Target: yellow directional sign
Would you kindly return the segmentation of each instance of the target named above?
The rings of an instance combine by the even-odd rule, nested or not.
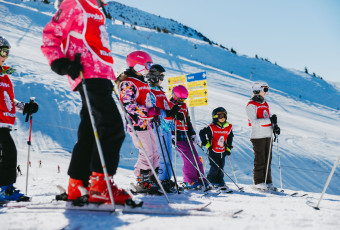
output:
[[[169,87],[171,85],[177,85],[181,84],[185,85],[186,83],[186,75],[181,75],[183,76],[180,76],[168,78],[168,83]]]
[[[189,82],[187,83],[188,87],[188,91],[194,90],[207,88],[207,80],[200,80],[202,81],[197,81]]]
[[[189,101],[189,105],[190,107],[203,106],[208,105],[208,97],[204,97],[206,98],[190,99]]]
[[[189,98],[191,99],[198,98],[207,97],[208,91],[207,93],[207,89],[203,89],[201,90],[189,91]]]

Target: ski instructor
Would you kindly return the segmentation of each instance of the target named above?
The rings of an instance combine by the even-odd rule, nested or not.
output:
[[[255,82],[252,86],[253,95],[246,107],[246,112],[249,120],[249,124],[252,128],[251,137],[251,141],[253,145],[254,155],[254,163],[253,178],[256,189],[263,190],[277,190],[273,185],[272,181],[271,172],[272,144],[272,134],[279,135],[280,133],[280,129],[277,124],[277,117],[274,113],[271,117],[270,115],[269,106],[265,100],[265,96],[269,90],[269,87],[267,83],[261,81]]]
[[[112,97],[113,85],[111,80],[116,80],[113,69],[113,62],[108,35],[105,24],[105,17],[99,7],[103,4],[98,0],[64,0],[60,5],[58,10],[52,19],[43,30],[43,43],[41,50],[48,60],[52,70],[60,75],[67,75],[72,91],[79,91],[82,103],[80,114],[80,124],[78,130],[78,140],[74,147],[68,171],[69,178],[68,195],[68,200],[75,200],[81,196],[84,189],[78,189],[85,186],[89,192],[89,202],[98,203],[110,202],[110,198],[94,135],[86,102],[84,89],[80,73],[83,73],[89,98],[105,161],[110,179],[116,172],[119,161],[119,152],[125,137],[122,118]],[[124,190],[117,187],[111,179],[111,186],[115,204],[123,204],[132,197]],[[91,181],[88,186],[89,176]]]

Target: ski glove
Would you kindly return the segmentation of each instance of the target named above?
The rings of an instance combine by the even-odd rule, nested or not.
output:
[[[51,63],[51,69],[55,72],[60,75],[68,75],[74,80],[79,77],[80,71],[84,70],[80,60],[81,59],[80,54],[77,53],[75,56],[74,61],[71,61],[67,58],[63,58],[57,59]]]
[[[276,123],[273,128],[273,133],[277,135],[280,135],[280,129],[278,125]]]
[[[178,113],[178,112],[180,109],[179,104],[178,106],[177,104],[173,106],[170,111],[170,116],[175,117]]]
[[[176,139],[175,135],[172,135],[172,144],[175,145],[176,143]]]
[[[200,146],[200,142],[199,138],[195,135],[193,135],[192,134],[191,139],[196,145]]]
[[[178,112],[175,117],[176,119],[177,120],[182,121],[186,120],[184,118],[184,114],[180,112]]]
[[[156,116],[160,115],[160,108],[159,108],[155,106],[150,108],[149,107],[147,115],[150,116]]]
[[[33,101],[32,101],[28,103],[26,103],[24,104],[23,115],[28,114],[26,115],[30,115],[37,112],[39,107],[37,103]]]
[[[270,118],[272,124],[275,124],[273,125],[277,124],[277,117],[274,113]]]

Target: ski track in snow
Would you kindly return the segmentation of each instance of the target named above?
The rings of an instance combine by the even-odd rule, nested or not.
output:
[[[195,108],[196,126],[197,131],[209,123],[211,110],[218,106],[224,106],[228,111],[228,120],[233,126],[235,136],[231,158],[238,181],[245,189],[246,193],[238,193],[203,196],[198,192],[187,193],[182,195],[170,194],[168,198],[174,202],[185,202],[192,203],[212,201],[213,203],[201,213],[212,214],[216,216],[165,216],[136,214],[80,213],[74,211],[10,209],[0,208],[0,217],[1,229],[91,229],[160,229],[188,228],[205,229],[235,228],[241,229],[337,229],[340,225],[340,168],[336,170],[321,206],[321,211],[317,211],[306,205],[306,201],[317,202],[335,159],[339,155],[340,125],[340,112],[320,103],[319,98],[299,99],[301,85],[313,87],[312,79],[295,70],[282,70],[282,74],[290,71],[298,76],[296,82],[291,83],[291,90],[287,93],[284,82],[277,78],[265,79],[272,87],[267,99],[273,113],[277,114],[282,133],[279,138],[283,185],[287,193],[292,193],[294,189],[302,193],[308,193],[307,197],[299,197],[281,196],[254,191],[249,187],[252,183],[253,157],[252,147],[249,139],[250,133],[245,112],[245,106],[250,96],[251,82],[244,57],[232,56],[199,40],[178,35],[169,35],[138,27],[135,31],[125,25],[108,23],[108,29],[110,33],[116,73],[124,69],[126,54],[136,49],[143,49],[150,53],[156,63],[163,65],[166,69],[167,76],[177,76],[185,74],[206,71],[208,75],[209,106]],[[56,184],[67,187],[68,180],[67,169],[76,136],[79,119],[80,99],[78,94],[70,91],[66,77],[58,76],[51,71],[40,50],[42,30],[55,11],[51,6],[36,2],[6,1],[0,0],[0,13],[7,16],[0,18],[0,34],[9,39],[12,45],[11,54],[6,64],[13,66],[18,71],[11,77],[17,99],[25,101],[34,95],[40,107],[38,113],[33,116],[33,127],[31,153],[31,164],[28,191],[34,202],[50,202],[58,192]],[[30,124],[24,122],[24,116],[17,114],[16,131],[11,132],[18,150],[18,162],[24,175],[17,178],[17,187],[24,192],[26,171],[28,129]],[[131,137],[127,135],[122,148],[120,167],[115,179],[119,186],[127,188],[135,179],[132,172],[138,153],[131,141]],[[275,186],[280,186],[278,166],[277,143],[273,147],[272,174]],[[262,70],[270,76],[277,75],[266,62],[260,65]],[[151,200],[156,203],[165,203],[165,197],[146,197],[136,196],[142,199]],[[176,175],[181,182],[182,158],[178,155]],[[242,213],[232,218],[227,214],[243,208]],[[227,159],[225,171],[234,179]],[[332,90],[326,91],[335,98],[339,96],[339,89],[335,94]],[[200,156],[205,160],[207,156],[198,148]],[[234,185],[225,178],[230,188],[235,189]],[[328,95],[322,93],[324,100],[330,100]],[[241,67],[232,71],[230,66],[237,66]],[[198,46],[198,51],[191,50],[194,45]],[[58,164],[61,168],[61,172],[57,173]],[[43,168],[38,168],[41,159]],[[163,88],[167,89],[166,81]]]

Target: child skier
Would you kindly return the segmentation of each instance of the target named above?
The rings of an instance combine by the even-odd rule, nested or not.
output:
[[[134,51],[127,56],[126,60],[129,67],[125,72],[121,74],[116,82],[119,85],[120,99],[131,121],[139,139],[147,154],[151,162],[154,169],[158,172],[160,155],[157,150],[157,145],[156,136],[153,129],[152,122],[153,117],[160,114],[160,110],[151,104],[151,88],[145,80],[145,76],[149,71],[152,64],[152,59],[149,54],[143,51]],[[135,193],[148,193],[152,194],[157,192],[158,188],[153,177],[151,168],[146,159],[138,140],[130,126],[127,123],[127,131],[131,136],[135,147],[139,149],[139,154],[137,162],[134,167],[135,168],[134,173],[137,178],[137,184],[130,190]]]
[[[155,133],[157,137],[158,152],[160,155],[160,161],[159,174],[158,176],[165,190],[168,192],[170,191],[174,184],[170,179],[172,174],[170,164],[172,153],[172,135],[171,131],[174,125],[173,122],[173,118],[179,109],[179,105],[175,106],[170,109],[171,105],[166,96],[166,93],[162,89],[161,85],[164,79],[164,75],[165,69],[160,65],[155,64],[151,66],[150,70],[146,77],[148,81],[151,88],[151,100],[154,106],[160,107],[160,114],[158,118],[154,120],[154,125]]]
[[[231,151],[233,138],[232,125],[227,122],[227,111],[222,107],[217,107],[212,112],[212,123],[206,127],[199,131],[199,135],[203,146],[205,146],[208,150],[210,165],[210,169],[207,178],[212,184],[216,188],[221,188],[226,187],[225,183],[223,179],[224,175],[222,170],[225,164],[225,157],[230,155]]]
[[[15,144],[10,134],[11,131],[15,122],[16,114],[16,108],[24,114],[32,114],[38,112],[38,104],[35,102],[25,103],[17,101],[14,96],[13,86],[9,77],[10,74],[14,73],[14,69],[8,66],[4,66],[4,62],[8,58],[11,46],[7,39],[1,36],[0,37],[0,201],[8,201],[12,200],[19,201],[28,201],[30,198],[21,193],[12,185],[16,182],[17,162],[17,152]]]
[[[181,85],[176,85],[172,90],[172,96],[170,100],[171,106],[172,107],[177,105],[180,108],[174,119],[175,125],[175,129],[173,133],[173,141],[178,149],[183,159],[183,178],[186,188],[200,188],[203,184],[203,178],[201,178],[204,173],[203,165],[199,158],[198,154],[195,148],[194,143],[198,145],[201,144],[193,128],[185,101],[188,96],[188,91],[185,86]],[[200,171],[200,172],[195,168],[196,166]]]
[[[96,142],[85,97],[87,92],[91,107],[96,127],[107,169],[110,178],[116,174],[119,161],[119,152],[125,137],[122,118],[112,96],[113,86],[111,80],[116,80],[113,69],[113,59],[111,53],[109,38],[105,26],[105,17],[99,8],[100,1],[92,0],[64,0],[60,5],[59,9],[52,19],[43,30],[43,43],[41,50],[48,60],[52,70],[60,75],[67,75],[72,91],[78,91],[81,98],[80,124],[78,130],[78,140],[74,147],[68,173],[70,177],[67,196],[68,200],[76,200],[83,195],[84,187],[89,191],[89,202],[97,203],[110,202],[110,193],[107,185]],[[118,188],[111,180],[110,186],[115,203],[124,204],[131,200],[131,196],[123,189]],[[87,91],[82,83],[81,72],[83,76]],[[89,176],[91,181],[88,187]]]
[[[272,183],[271,170],[272,142],[272,133],[279,135],[280,133],[280,129],[277,124],[277,118],[275,114],[270,116],[269,106],[265,100],[265,97],[269,89],[268,83],[262,82],[255,82],[252,87],[253,95],[246,107],[246,112],[249,120],[249,124],[252,128],[251,137],[251,141],[253,145],[254,155],[254,163],[253,178],[256,189],[266,190],[268,189],[272,190],[276,190]]]

